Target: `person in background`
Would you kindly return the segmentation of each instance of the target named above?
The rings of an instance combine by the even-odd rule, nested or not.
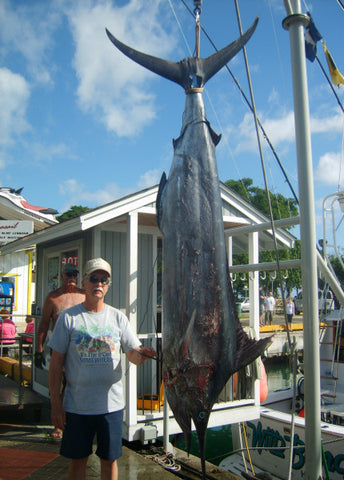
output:
[[[273,294],[274,293],[270,292],[269,293],[265,300],[266,316],[266,320],[265,324],[267,325],[271,325],[273,321],[275,308],[276,302],[273,296]]]
[[[49,293],[46,298],[43,307],[41,321],[37,333],[34,360],[35,366],[42,369],[45,364],[45,359],[43,349],[44,342],[45,342],[50,325],[53,330],[59,314],[64,310],[70,307],[83,302],[85,299],[85,295],[84,290],[80,289],[77,285],[79,271],[76,265],[68,263],[63,266],[61,275],[62,285],[61,287]],[[52,438],[59,439],[62,437],[62,433],[60,429],[54,429],[51,434]]]
[[[127,317],[120,311],[106,304],[104,299],[108,291],[111,279],[111,266],[103,258],[96,258],[88,261],[85,266],[83,284],[87,296],[83,302],[66,310],[59,315],[53,332],[48,344],[52,349],[49,373],[49,387],[51,402],[52,421],[55,427],[63,430],[60,454],[70,459],[67,480],[80,480],[86,478],[86,467],[88,458],[92,451],[93,439],[97,435],[97,448],[96,453],[101,459],[101,480],[118,480],[117,460],[122,454],[122,429],[124,402],[122,380],[121,348],[126,355],[129,361],[137,365],[143,364],[148,358],[156,358],[156,353],[152,348],[142,347],[140,341],[132,330]],[[60,387],[63,369],[66,375],[66,386],[63,398],[60,393]]]
[[[1,349],[2,355],[8,355],[8,350],[7,345],[15,343],[16,331],[16,327],[14,321],[10,317],[10,312],[5,309],[0,311],[1,316],[0,323],[0,331]]]
[[[295,313],[295,305],[293,300],[292,297],[288,296],[286,300],[286,313],[288,325],[289,330],[291,331],[293,330],[292,325],[292,320],[293,316]]]
[[[26,326],[25,333],[34,333],[34,329],[35,325],[34,322],[34,318],[28,315],[27,317],[26,315]],[[24,340],[29,343],[31,343],[33,342],[33,338],[29,337],[24,337]]]
[[[73,264],[69,263],[63,266],[61,275],[62,285],[61,287],[49,293],[46,298],[43,306],[41,322],[38,329],[36,341],[35,364],[36,368],[42,368],[45,364],[45,360],[43,351],[43,347],[51,323],[52,330],[53,330],[59,314],[65,309],[75,305],[84,301],[85,297],[84,291],[77,286],[77,282],[79,271],[77,267]]]
[[[265,305],[265,300],[266,298],[263,290],[263,286],[260,286],[259,289],[259,301],[260,313],[259,322],[260,326],[263,326],[263,319],[265,315],[266,310]]]

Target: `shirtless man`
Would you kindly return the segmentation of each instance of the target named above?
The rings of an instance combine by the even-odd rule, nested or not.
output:
[[[38,330],[36,342],[36,349],[34,358],[36,367],[41,369],[45,365],[45,361],[43,349],[44,341],[45,343],[51,320],[53,329],[59,314],[64,310],[70,307],[84,302],[85,298],[84,290],[77,287],[77,279],[79,271],[75,265],[71,264],[67,264],[63,267],[61,276],[62,282],[62,286],[48,294],[45,300],[43,308],[41,321]],[[62,430],[55,428],[51,434],[52,438],[58,439],[62,437]]]
[[[35,366],[40,369],[45,363],[43,348],[51,321],[53,330],[59,314],[64,310],[70,307],[84,302],[85,298],[84,290],[77,287],[77,279],[79,271],[75,265],[71,264],[67,264],[63,267],[61,276],[62,282],[62,286],[48,294],[45,300],[43,308],[41,321],[38,330],[36,342],[35,361]]]

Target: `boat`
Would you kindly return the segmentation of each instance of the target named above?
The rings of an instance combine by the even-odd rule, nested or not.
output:
[[[298,479],[318,480],[323,479],[344,480],[344,310],[342,306],[330,311],[320,318],[318,312],[318,266],[341,305],[343,304],[344,293],[333,271],[326,255],[327,241],[325,235],[322,241],[322,252],[316,247],[315,230],[313,181],[308,102],[308,93],[305,69],[305,57],[303,31],[310,21],[301,11],[300,1],[284,2],[287,14],[282,26],[289,31],[294,97],[295,129],[298,158],[298,183],[304,187],[300,189],[300,219],[302,286],[303,292],[307,292],[307,300],[304,305],[304,349],[300,375],[296,381],[297,363],[296,353],[292,354],[294,381],[291,388],[270,392],[260,408],[260,419],[232,426],[234,452],[220,463],[220,467],[237,474],[247,473],[245,478],[261,478],[281,480]],[[333,194],[342,208],[343,202],[343,192]],[[325,328],[320,329],[320,321],[325,323]],[[337,234],[333,231],[334,240]]]
[[[5,219],[28,220],[34,221],[35,226],[35,230],[39,230],[48,226],[58,223],[58,220],[54,217],[58,212],[57,210],[50,208],[32,205],[27,202],[25,198],[21,194],[23,188],[16,189],[9,187],[0,187],[0,217]]]
[[[260,416],[258,420],[232,426],[233,455],[228,456],[220,463],[220,467],[233,473],[239,474],[243,471],[247,471],[253,475],[270,474],[272,479],[283,480],[290,478],[297,480],[305,478],[305,452],[306,432],[304,402],[304,375],[300,374],[296,383],[296,388],[289,387],[269,392],[266,399],[261,403]],[[321,423],[320,421],[324,471],[327,476],[322,477],[334,480],[344,479],[344,330],[343,326],[344,318],[344,310],[340,308],[332,311],[322,320],[326,326],[319,337],[320,353],[321,395]],[[291,443],[294,447],[290,465]]]

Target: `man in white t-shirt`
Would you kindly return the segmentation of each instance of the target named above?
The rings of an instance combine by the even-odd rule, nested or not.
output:
[[[271,291],[269,293],[265,300],[266,314],[266,320],[265,324],[267,325],[271,325],[273,320],[276,302]]]
[[[117,459],[122,455],[122,428],[124,403],[122,381],[121,348],[126,355],[129,361],[137,365],[144,363],[148,358],[156,358],[156,352],[148,347],[141,347],[141,343],[132,330],[126,316],[118,310],[106,304],[104,298],[109,288],[111,276],[111,266],[101,258],[89,260],[86,264],[83,285],[86,296],[85,301],[62,312],[57,319],[49,344],[52,351],[49,373],[49,385],[51,402],[52,420],[55,427],[63,430],[60,454],[70,459],[67,480],[85,479],[88,456],[92,453],[93,439],[97,433],[97,454],[101,461],[101,480],[117,480],[118,474]],[[65,369],[66,387],[62,398],[60,390],[63,369]]]

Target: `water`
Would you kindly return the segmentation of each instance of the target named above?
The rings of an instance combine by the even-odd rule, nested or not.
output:
[[[208,428],[206,437],[205,460],[217,465],[232,452],[233,449],[231,425],[224,425],[220,427]],[[186,452],[186,445],[183,433],[170,438],[171,443],[177,448]],[[192,431],[190,454],[200,457],[200,452],[196,433]]]
[[[230,425],[225,425],[220,427],[210,428],[207,431],[205,459],[218,466],[221,461],[229,455],[233,449],[232,440],[232,433]],[[292,386],[292,371],[288,359],[273,359],[265,362],[264,364],[267,374],[269,391],[271,391]],[[180,449],[186,451],[185,437],[181,434],[170,438],[171,443]],[[193,432],[192,435],[190,453],[195,456],[200,457],[200,453],[196,433]]]
[[[292,370],[288,359],[275,359],[264,362],[264,365],[266,370],[268,382],[268,387],[269,391],[272,391],[287,387],[292,386],[293,381],[292,374]]]

